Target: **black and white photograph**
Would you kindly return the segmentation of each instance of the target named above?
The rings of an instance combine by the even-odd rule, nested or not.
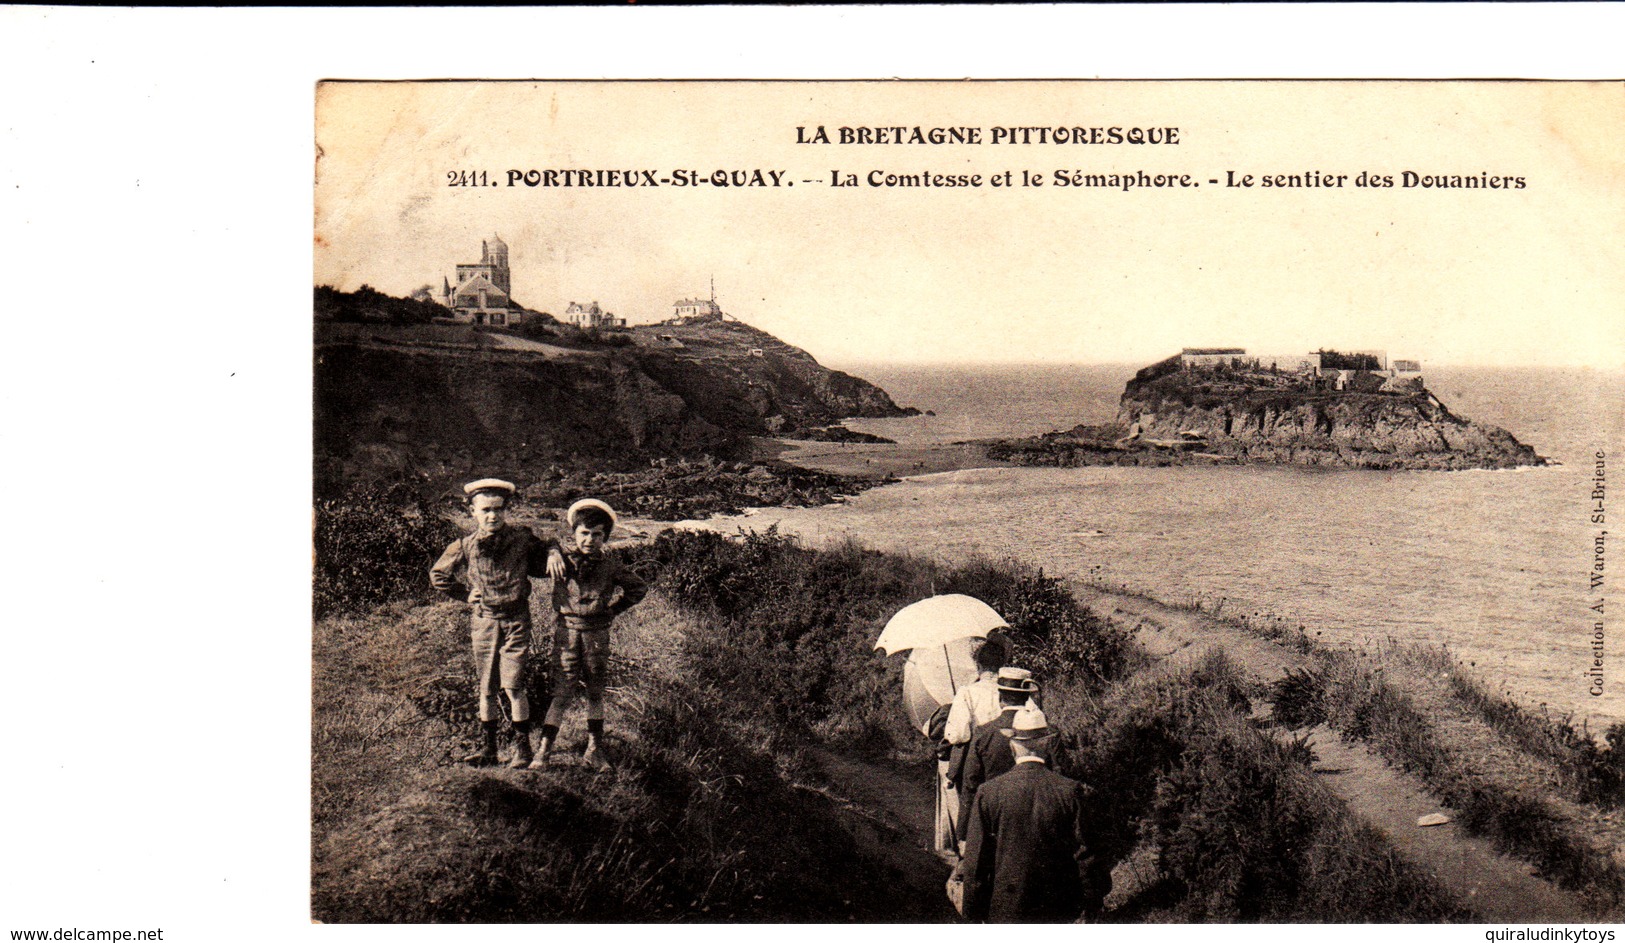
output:
[[[1618,139],[1619,84],[1515,82],[332,82],[316,89],[312,917],[325,922],[1581,922],[1621,913],[1625,710],[1607,643],[1607,488],[1622,438]]]
[[[1617,48],[1625,7],[1565,4],[578,5],[517,8],[119,8],[1,5],[0,210],[11,280],[0,470],[20,511],[8,563],[3,935],[49,941],[512,939],[661,932],[680,940],[969,939],[1011,922],[1033,940],[1221,938],[1616,943],[1625,928],[1625,698],[1616,592],[1625,418],[1625,94]]]

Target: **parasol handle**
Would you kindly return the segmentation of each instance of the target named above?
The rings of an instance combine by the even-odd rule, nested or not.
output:
[[[945,642],[942,646],[944,653],[945,666],[950,683],[951,690],[956,697],[957,694],[957,687],[952,672],[952,665]]]

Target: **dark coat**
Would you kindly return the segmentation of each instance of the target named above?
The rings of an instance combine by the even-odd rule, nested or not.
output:
[[[968,841],[969,819],[976,791],[987,782],[1015,767],[1015,758],[1008,738],[1004,732],[1010,729],[1017,708],[1008,707],[994,721],[977,727],[972,740],[965,750],[957,786],[959,804],[958,827],[958,840]]]
[[[1044,763],[1018,763],[1015,768],[981,786],[974,801],[962,870],[966,919],[996,922],[1069,922],[1078,918],[1085,905],[1089,849],[1085,845],[1088,790],[1080,783],[1053,772]]]

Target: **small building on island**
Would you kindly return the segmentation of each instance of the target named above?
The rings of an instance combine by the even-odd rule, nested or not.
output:
[[[1413,393],[1424,390],[1420,361],[1412,359],[1389,359],[1385,350],[1338,351],[1324,348],[1304,354],[1248,353],[1245,348],[1183,348],[1178,358],[1179,369],[1187,372],[1224,370],[1242,372],[1253,372],[1302,377],[1304,382],[1321,389],[1336,391]]]
[[[1244,348],[1183,348],[1180,355],[1180,367],[1185,370],[1212,368],[1222,365],[1229,366],[1238,366],[1247,353]]]

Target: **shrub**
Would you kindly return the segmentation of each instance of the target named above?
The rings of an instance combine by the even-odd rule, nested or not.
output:
[[[1324,723],[1326,719],[1322,679],[1309,669],[1291,669],[1274,683],[1270,697],[1275,721],[1287,727],[1302,727]]]
[[[314,289],[313,309],[316,319],[333,321],[399,324],[427,324],[437,317],[450,316],[450,310],[434,302],[386,295],[365,284],[354,292],[342,292],[330,286],[319,286]]]
[[[1043,678],[1055,679],[1079,674],[1094,685],[1119,677],[1133,661],[1134,646],[1128,633],[1093,614],[1076,600],[1063,580],[1045,575],[1042,569],[985,560],[975,560],[947,574],[940,592],[963,593],[985,601],[1009,622],[1016,647],[1014,660]]]
[[[712,682],[745,690],[782,725],[877,747],[917,745],[896,704],[901,664],[875,655],[872,644],[888,619],[904,606],[935,593],[964,593],[986,601],[1010,623],[1018,662],[1048,680],[1067,678],[1091,690],[1121,673],[1134,657],[1128,634],[1091,614],[1070,595],[1063,582],[1034,569],[978,560],[952,571],[919,559],[881,553],[852,543],[826,550],[809,550],[771,528],[733,542],[713,533],[673,532],[661,535],[652,550],[664,574],[662,586],[679,604],[714,618],[726,643],[697,646],[691,657]]]
[[[317,615],[345,611],[356,612],[394,600],[424,600],[431,595],[427,571],[447,545],[460,532],[409,486],[398,484],[356,486],[315,503],[315,547],[314,607]]]
[[[1137,836],[1153,846],[1163,880],[1159,895],[1178,920],[1371,920],[1433,920],[1465,916],[1427,881],[1404,864],[1375,832],[1357,823],[1308,771],[1302,742],[1279,743],[1260,733],[1248,719],[1249,699],[1241,675],[1220,655],[1211,655],[1196,667],[1180,672],[1143,673],[1109,691],[1096,710],[1068,719],[1059,769],[1093,787],[1100,853],[1112,862],[1127,856]]]
[[[752,709],[764,712],[773,724],[795,735],[840,739],[843,745],[874,750],[890,746],[919,746],[895,700],[901,681],[901,664],[875,654],[872,643],[888,617],[904,605],[929,594],[930,564],[849,545],[826,551],[808,550],[772,528],[734,542],[712,533],[676,532],[663,533],[652,549],[662,572],[661,586],[676,603],[712,619],[718,637],[691,639],[684,652],[706,682],[748,696]]]

